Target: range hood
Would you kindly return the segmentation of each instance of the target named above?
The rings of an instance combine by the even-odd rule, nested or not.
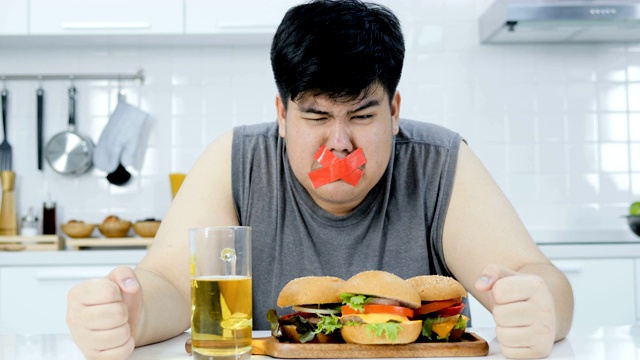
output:
[[[486,44],[573,42],[640,42],[640,0],[503,0],[496,0],[479,19],[480,42]]]

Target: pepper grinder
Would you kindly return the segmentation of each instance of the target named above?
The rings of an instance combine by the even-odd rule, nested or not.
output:
[[[16,209],[14,189],[15,179],[15,172],[8,170],[4,170],[0,172],[0,178],[2,182],[2,199],[0,207],[0,235],[17,235],[18,231]]]

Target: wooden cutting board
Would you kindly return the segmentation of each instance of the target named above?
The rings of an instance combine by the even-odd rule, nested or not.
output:
[[[348,344],[313,344],[281,343],[273,337],[256,338],[252,339],[252,355],[266,355],[276,358],[396,358],[456,357],[487,356],[489,349],[488,343],[481,337],[473,333],[465,333],[460,342],[446,343],[415,343],[403,345],[370,345]]]

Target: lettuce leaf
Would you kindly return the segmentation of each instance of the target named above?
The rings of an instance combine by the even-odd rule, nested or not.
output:
[[[396,322],[387,322],[385,323],[372,323],[366,324],[366,329],[367,333],[373,332],[377,336],[381,336],[384,334],[388,340],[393,341],[397,340],[398,332],[402,330],[402,328],[400,324]]]
[[[341,293],[339,295],[342,300],[342,303],[349,306],[356,311],[363,312],[364,310],[363,306],[364,306],[369,298],[368,296],[350,293]]]
[[[320,320],[316,327],[318,328],[314,332],[314,334],[323,333],[328,335],[342,328],[342,323],[339,317],[332,315],[327,316],[319,315]]]
[[[313,340],[316,334],[321,333],[321,332],[328,335],[342,327],[340,320],[340,318],[333,315],[327,316],[319,315],[320,319],[320,323],[316,326],[303,317],[298,315],[292,316],[286,320],[284,320],[277,315],[277,311],[274,309],[270,309],[267,313],[267,319],[270,323],[271,327],[271,334],[280,341],[284,341],[289,340],[285,334],[279,329],[285,325],[294,325],[298,334],[299,340],[302,344],[303,343]]]

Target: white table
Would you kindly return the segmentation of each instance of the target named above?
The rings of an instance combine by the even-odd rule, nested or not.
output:
[[[620,359],[640,359],[640,332],[632,326],[618,326],[616,327],[606,327],[573,329],[567,339],[555,344],[553,351],[548,359],[579,359],[583,360]],[[0,340],[0,360],[24,360],[28,359],[67,360],[84,359],[73,343],[69,335],[1,335]],[[187,360],[192,359],[185,351],[184,346],[186,339],[191,335],[184,333],[174,338],[161,343],[138,348],[134,352],[130,359],[164,359]],[[489,355],[480,359],[503,359],[492,328],[469,329],[487,340],[490,345]],[[269,332],[254,332],[256,337],[267,336]],[[254,356],[253,359],[270,359],[263,356]]]

